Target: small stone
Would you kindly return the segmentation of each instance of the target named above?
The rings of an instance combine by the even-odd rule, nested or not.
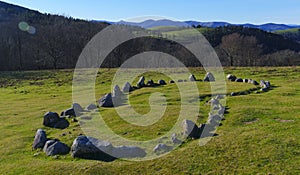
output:
[[[166,82],[163,80],[159,80],[158,83],[160,85],[166,85]]]
[[[227,80],[231,81],[235,81],[236,80],[236,76],[232,75],[233,74],[228,74],[226,78],[227,78]]]
[[[192,74],[189,76],[189,80],[192,81],[196,81],[196,77]]]
[[[234,81],[237,82],[243,82],[243,79],[242,78],[238,78]]]
[[[97,109],[97,105],[93,104],[91,104],[87,106],[86,109],[88,110],[92,110]]]
[[[147,82],[147,86],[152,87],[156,86],[155,85],[154,81],[152,79]]]
[[[235,92],[233,92],[232,91],[231,96],[237,96],[239,94]]]

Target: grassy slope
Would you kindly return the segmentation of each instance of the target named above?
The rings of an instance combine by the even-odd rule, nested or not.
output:
[[[82,132],[77,123],[72,123],[71,127],[65,130],[50,129],[42,126],[42,117],[43,113],[50,110],[59,112],[69,107],[72,102],[71,90],[72,71],[68,70],[62,71],[49,71],[14,73],[0,73],[0,80],[1,84],[0,93],[2,99],[0,103],[0,129],[2,133],[0,137],[0,174],[80,174],[84,173],[93,174],[104,174],[108,173],[115,174],[168,174],[191,173],[197,174],[201,173],[224,174],[240,173],[251,174],[255,173],[288,174],[295,174],[300,173],[300,136],[299,131],[300,109],[300,84],[299,67],[291,68],[227,68],[224,72],[236,74],[241,77],[270,80],[275,87],[272,91],[266,93],[226,98],[229,111],[222,126],[217,129],[218,136],[213,138],[208,144],[202,147],[198,147],[198,141],[192,141],[185,144],[168,155],[158,159],[142,162],[131,162],[119,160],[108,163],[96,161],[73,159],[70,155],[62,156],[55,158],[46,156],[38,151],[32,151],[31,146],[36,129],[43,127],[51,138],[58,138],[70,145],[73,139]],[[115,70],[103,70],[96,82],[103,85],[96,87],[99,95],[109,91],[110,80]],[[154,91],[152,88],[134,92],[132,96],[133,104],[144,103],[148,93]],[[228,92],[235,91],[242,91],[254,87],[248,84],[228,83]],[[165,131],[153,128],[147,132],[143,132],[146,138]],[[209,86],[203,83],[198,83],[202,93],[207,93]],[[128,137],[137,138],[141,137],[138,131],[132,129]],[[197,77],[203,77],[203,70],[191,69]],[[107,109],[103,113],[105,117],[110,118],[114,116],[111,110]],[[207,110],[201,101],[202,116],[206,115]],[[294,120],[295,122],[283,123],[274,119]],[[176,93],[176,88],[167,86],[169,93]],[[145,77],[150,77],[156,80],[162,75],[153,75],[149,74]],[[116,132],[123,133],[125,128],[115,127]],[[245,123],[256,119],[260,120],[250,124]],[[118,123],[117,118],[110,121]],[[63,133],[67,133],[65,137],[59,136]],[[147,107],[140,112],[148,111]],[[163,91],[162,87],[157,89]]]
[[[299,32],[299,28],[294,28],[294,29],[280,30],[274,31],[274,33],[278,34],[291,33],[298,33]]]

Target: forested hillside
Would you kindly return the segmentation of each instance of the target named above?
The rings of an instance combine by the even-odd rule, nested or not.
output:
[[[0,71],[15,70],[59,69],[68,68],[74,68],[78,58],[82,50],[86,44],[93,36],[104,28],[109,25],[108,23],[87,21],[56,15],[44,14],[21,7],[0,2]],[[213,46],[219,56],[221,61],[224,66],[273,66],[300,65],[300,58],[299,54],[300,48],[300,44],[293,40],[273,33],[269,33],[262,30],[236,26],[227,26],[211,29],[199,29]],[[196,59],[186,50],[175,43],[168,41],[158,42],[158,38],[147,38],[129,41],[114,50],[103,65],[103,67],[117,67],[121,65],[124,60],[142,51],[156,50],[170,53],[177,57],[188,66],[200,66]]]

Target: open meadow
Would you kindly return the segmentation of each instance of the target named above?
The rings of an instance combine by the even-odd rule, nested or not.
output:
[[[33,150],[32,145],[35,133],[40,128],[44,129],[50,138],[56,138],[70,146],[75,138],[84,133],[78,122],[73,122],[69,118],[70,126],[63,130],[46,127],[42,124],[43,116],[47,111],[60,112],[70,107],[72,103],[72,90],[73,70],[39,71],[9,72],[0,72],[0,166],[0,174],[135,174],[300,174],[300,74],[300,67],[266,67],[238,68],[224,68],[225,75],[232,74],[242,78],[251,78],[258,81],[267,80],[271,82],[272,86],[268,92],[260,92],[258,87],[248,83],[226,82],[227,90],[225,119],[216,131],[216,135],[205,146],[199,146],[199,140],[188,140],[169,154],[160,158],[151,160],[134,162],[120,159],[110,162],[106,162],[74,158],[69,154],[61,156],[47,156],[40,150]],[[132,125],[120,119],[114,108],[99,108],[100,112],[107,125],[117,134],[128,139],[143,140],[152,139],[164,134],[171,128],[177,118],[180,98],[176,84],[169,84],[153,88],[149,87],[134,91],[130,95],[130,103],[139,113],[146,114],[149,110],[149,96],[155,92],[162,92],[167,100],[167,108],[163,118],[153,125],[143,127]],[[96,95],[98,99],[111,90],[111,81],[117,69],[101,69],[96,80]],[[200,112],[196,124],[205,123],[210,108],[206,103],[211,95],[209,83],[198,81],[197,85],[200,93]],[[146,80],[152,79],[156,81],[163,78],[168,83],[170,78],[152,72],[144,74]],[[200,68],[190,68],[191,72],[198,78],[203,79],[206,72]],[[241,95],[230,96],[231,92],[241,92]]]

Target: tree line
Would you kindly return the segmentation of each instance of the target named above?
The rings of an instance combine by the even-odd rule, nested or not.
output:
[[[68,68],[74,68],[81,51],[92,37],[110,24],[103,22],[94,22],[56,15],[45,14],[10,5],[4,5],[1,2],[0,7],[0,71],[19,70],[61,69]],[[300,65],[300,58],[299,54],[300,48],[300,44],[290,39],[285,38],[282,36],[262,31],[258,29],[254,29],[237,26],[226,26],[204,31],[203,34],[215,49],[221,61],[222,65],[227,66],[283,66]],[[137,39],[126,42],[114,49],[103,64],[102,67],[118,67],[128,58],[140,52],[155,50],[170,53],[174,56],[179,58],[185,65],[193,67],[201,65],[194,56],[181,46],[171,41],[165,40],[159,42],[159,38],[152,38]],[[25,22],[31,26],[36,30],[30,33],[20,29],[20,22]]]

